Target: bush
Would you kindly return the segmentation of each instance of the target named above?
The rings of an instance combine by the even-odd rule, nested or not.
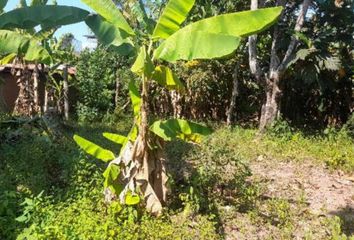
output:
[[[123,105],[128,98],[127,89],[129,78],[127,78],[125,73],[127,70],[125,66],[129,66],[129,59],[123,58],[113,53],[102,47],[99,47],[91,52],[88,50],[82,52],[79,58],[77,68],[77,76],[76,74],[77,81],[76,86],[79,93],[79,97],[77,105],[77,114],[80,122],[91,122],[100,121],[107,112],[111,112],[115,109],[114,97],[116,86],[116,80],[119,76],[120,84],[120,93],[123,95],[119,97],[120,101],[124,101]]]
[[[251,184],[246,180],[251,176],[251,172],[243,158],[235,150],[222,143],[228,139],[223,139],[221,135],[215,134],[205,140],[200,147],[194,147],[189,150],[182,142],[172,143],[168,147],[168,152],[169,160],[173,163],[168,167],[171,168],[173,181],[173,196],[179,196],[179,200],[185,208],[185,212],[190,214],[216,211],[215,207],[219,206],[232,205],[240,210],[245,211],[254,205],[259,193],[259,189],[257,185]],[[183,166],[181,166],[181,159],[183,159]],[[176,199],[175,204],[179,205]],[[181,170],[176,173],[176,169]]]
[[[199,215],[191,217],[186,217],[182,215],[165,215],[158,218],[151,216],[139,208],[127,207],[121,208],[114,204],[109,206],[104,203],[103,192],[103,178],[102,174],[105,164],[88,157],[77,148],[72,141],[64,138],[54,142],[40,129],[33,130],[23,127],[16,130],[19,134],[17,140],[1,144],[0,153],[0,239],[154,239],[219,239],[215,221],[208,216]],[[86,132],[92,138],[97,137],[96,132],[87,127]],[[127,128],[126,121],[123,128]]]
[[[292,128],[290,123],[286,120],[280,117],[275,121],[272,124],[267,130],[267,133],[269,136],[281,138],[285,140],[290,140],[294,133],[294,129]]]
[[[204,216],[199,216],[193,219],[179,219],[179,222],[168,216],[164,216],[157,218],[144,213],[139,219],[134,218],[133,211],[126,211],[116,214],[112,208],[105,205],[100,198],[80,198],[53,205],[46,203],[42,203],[40,210],[36,213],[41,221],[36,220],[18,236],[18,239],[129,239],[133,240],[138,239],[200,239],[217,239],[221,238],[215,232],[215,223]]]
[[[349,136],[352,138],[354,138],[354,113],[353,113],[347,122],[343,127],[343,129],[348,135]]]

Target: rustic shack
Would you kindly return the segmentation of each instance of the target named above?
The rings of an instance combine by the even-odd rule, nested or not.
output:
[[[17,99],[19,94],[20,88],[18,84],[18,79],[17,72],[22,69],[22,65],[9,64],[5,65],[0,65],[0,110],[6,112],[13,112],[15,105]],[[39,70],[38,94],[39,106],[44,106],[46,93],[45,87],[47,79],[45,75],[48,73],[48,69],[44,68]],[[68,67],[68,74],[72,77],[74,77],[76,73],[76,69],[72,67]],[[32,73],[35,68],[34,64],[27,65],[28,70]],[[60,75],[56,75],[55,77],[58,81],[62,81]],[[56,70],[63,71],[64,66],[59,66]],[[73,93],[72,95],[70,92],[69,97],[75,98]],[[75,102],[71,101],[71,105]],[[69,91],[72,92],[72,90]]]

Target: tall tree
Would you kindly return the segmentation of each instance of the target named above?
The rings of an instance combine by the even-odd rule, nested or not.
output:
[[[298,44],[298,38],[295,33],[300,32],[303,27],[308,10],[312,1],[310,0],[304,0],[300,6],[299,12],[294,6],[297,3],[281,0],[277,0],[275,5],[285,7],[281,15],[280,20],[278,25],[274,27],[271,47],[269,68],[268,72],[264,72],[260,66],[257,56],[257,36],[253,36],[249,37],[249,60],[250,70],[255,77],[257,79],[264,82],[265,88],[265,101],[262,107],[259,127],[261,131],[272,124],[279,114],[280,106],[280,100],[282,93],[280,86],[285,72],[289,63],[293,57]],[[294,34],[291,38],[288,47],[281,57],[278,50],[280,50],[281,38],[284,38],[284,28],[282,32],[280,25],[285,24],[289,16],[289,13],[293,15],[298,14],[294,28]],[[253,10],[258,9],[258,0],[251,0],[251,9]]]

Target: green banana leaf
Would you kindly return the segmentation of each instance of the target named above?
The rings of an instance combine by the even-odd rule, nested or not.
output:
[[[155,23],[152,19],[151,20],[148,16],[145,10],[144,4],[143,4],[142,0],[136,0],[129,3],[130,8],[133,15],[142,26],[145,30],[146,29],[149,34],[153,34],[152,33],[154,29]]]
[[[118,144],[123,145],[126,143],[127,139],[127,137],[117,134],[105,132],[103,134],[104,137],[113,142]]]
[[[173,35],[164,42],[158,47],[154,53],[154,59],[162,59],[173,63],[179,60],[186,60],[188,61],[196,59],[207,59],[220,58],[232,54],[238,47],[240,43],[241,38],[239,37],[221,34],[216,34],[207,32],[195,31],[191,29],[182,30]]]
[[[141,97],[139,92],[136,86],[135,85],[134,80],[130,81],[129,86],[128,84],[130,98],[131,98],[133,108],[134,116],[137,117],[140,115],[141,101]]]
[[[105,188],[109,188],[111,191],[117,195],[119,195],[122,190],[123,190],[123,186],[122,186],[116,181],[119,176],[120,172],[120,168],[118,165],[114,164],[110,164],[106,169],[103,174],[104,178],[105,176],[104,186]]]
[[[0,0],[0,15],[2,11],[4,9],[7,4],[8,0]]]
[[[117,52],[122,55],[129,55],[134,49],[133,44],[129,38],[128,39],[129,35],[115,27],[113,24],[107,21],[98,15],[91,15],[86,18],[85,22],[96,36],[100,43],[110,47]]]
[[[140,202],[140,198],[139,196],[135,194],[133,195],[131,191],[129,190],[126,195],[125,198],[125,204],[130,205],[135,205],[139,203]]]
[[[152,36],[154,38],[158,38],[167,39],[171,35],[180,29],[180,25],[184,22],[188,14],[192,8],[196,0],[170,0],[168,3],[159,19]]]
[[[11,53],[1,59],[0,60],[0,65],[4,65],[8,64],[14,60],[14,58],[18,55],[15,53]]]
[[[173,71],[169,68],[165,66],[157,66],[152,76],[153,81],[154,80],[162,86],[166,87],[169,90],[176,90],[182,92],[185,90],[185,86],[184,85]]]
[[[88,11],[79,8],[67,6],[49,5],[42,5],[29,7],[20,8],[10,11],[0,15],[0,29],[11,29],[15,28],[26,29],[30,29],[40,25],[42,26],[42,29],[46,29],[55,27],[65,25],[71,24],[83,21],[87,17],[89,13]]]
[[[282,10],[281,6],[273,8],[268,8],[252,11],[247,11],[222,15],[205,19],[191,24],[183,28],[172,35],[157,48],[154,54],[154,58],[163,59],[170,62],[174,62],[178,60],[187,60],[200,59],[217,58],[225,56],[232,53],[237,47],[232,49],[233,42],[239,42],[239,37],[246,37],[262,31],[269,27],[276,21]]]
[[[201,143],[203,136],[206,136],[212,133],[212,130],[209,128],[196,123],[180,119],[170,119],[165,121],[157,121],[153,123],[150,127],[150,131],[151,131],[158,136],[162,138],[166,141],[171,141],[178,138],[188,142]]]
[[[39,45],[37,41],[31,39],[26,37],[21,34],[14,32],[6,30],[0,30],[0,55],[15,54],[22,57],[28,61],[35,61],[49,65],[53,61],[50,55],[46,49]]]
[[[112,1],[113,0],[80,0],[87,5],[95,11],[109,22],[113,24],[116,27],[123,30],[128,34],[132,35],[136,35],[135,34],[133,30],[129,25],[122,14],[117,7]]]
[[[42,5],[46,5],[48,1],[49,0],[32,0],[30,4],[30,6]]]
[[[87,153],[93,156],[98,159],[103,160],[101,161],[107,162],[112,160],[115,159],[114,153],[101,147],[77,135],[74,135],[73,139],[79,146],[81,148]]]
[[[135,141],[138,135],[138,127],[135,123],[132,128],[127,137],[130,141]]]
[[[143,45],[140,49],[139,53],[131,69],[132,72],[135,73],[140,76],[144,75],[149,78],[150,78],[154,70],[154,66],[150,57],[146,51],[145,45],[144,47]]]
[[[50,29],[44,29],[40,30],[32,35],[32,37],[38,40],[38,41],[42,41],[52,38],[52,37],[58,28],[52,28]]]

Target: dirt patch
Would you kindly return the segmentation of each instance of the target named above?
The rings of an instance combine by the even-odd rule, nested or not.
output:
[[[349,210],[354,209],[354,177],[346,175],[339,171],[331,172],[323,167],[308,163],[278,162],[275,161],[271,162],[265,161],[260,157],[257,162],[251,164],[252,171],[255,177],[259,177],[267,182],[265,196],[269,197],[284,198],[290,202],[299,201],[299,198],[303,198],[308,205],[309,211],[314,214],[321,215],[335,214],[337,212],[341,212],[346,209]]]
[[[253,174],[251,181],[256,182],[262,186],[261,194],[254,209],[249,212],[243,213],[227,208],[222,211],[225,236],[226,240],[245,239],[249,240],[254,239],[260,240],[267,239],[347,239],[345,238],[339,238],[343,232],[347,236],[354,236],[354,177],[346,175],[339,171],[331,172],[323,166],[319,166],[312,163],[281,162],[260,157],[255,161],[250,164]]]

